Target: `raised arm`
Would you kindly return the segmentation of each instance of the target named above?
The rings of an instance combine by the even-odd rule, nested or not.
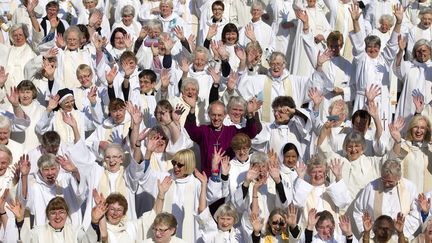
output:
[[[361,14],[360,8],[359,8],[358,4],[352,4],[350,9],[349,10],[351,17],[351,18],[353,22],[353,28],[354,33],[357,33],[361,31],[361,29],[359,21]]]
[[[369,113],[373,119],[376,127],[375,136],[375,140],[378,141],[381,137],[383,130],[382,122],[381,122],[379,114],[379,110],[376,103],[375,103],[374,99],[381,94],[381,88],[377,85],[372,84],[366,91],[365,93],[367,98],[367,105],[368,105],[367,109]]]
[[[391,136],[393,139],[394,140],[393,151],[396,155],[400,155],[401,153],[401,144],[402,140],[400,130],[401,132],[404,127],[405,123],[403,117],[398,117],[393,123],[389,124],[389,128]]]
[[[194,173],[195,177],[201,182],[201,188],[199,196],[199,203],[198,210],[198,214],[202,213],[207,207],[206,191],[207,187],[208,179],[205,173],[204,172],[200,172],[196,169],[195,168]]]
[[[363,230],[364,228],[363,235],[363,243],[369,243],[370,241],[370,232],[373,226],[373,221],[368,212],[369,211],[364,211],[363,214],[362,218],[363,224]]]
[[[67,172],[71,173],[73,177],[74,177],[78,184],[80,183],[80,173],[78,169],[74,164],[69,158],[66,154],[66,156],[62,156],[60,155],[56,157],[56,161],[61,167],[61,168]]]
[[[172,184],[173,181],[171,177],[167,176],[161,181],[163,182],[160,182],[160,180],[157,181],[158,185],[158,193],[154,204],[153,209],[157,215],[158,214],[161,213],[163,209],[164,200],[166,193],[169,189]]]

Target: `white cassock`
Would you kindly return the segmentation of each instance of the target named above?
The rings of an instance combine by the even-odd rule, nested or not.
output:
[[[125,0],[123,1],[115,0],[111,2],[112,7],[111,12],[113,12],[114,15],[112,15],[108,18],[112,20],[112,17],[114,17],[114,22],[120,22],[122,18],[122,14],[121,12],[123,7],[127,5],[131,5],[134,7],[135,13],[134,20],[136,20],[138,16],[138,12],[140,8],[141,4],[139,0]]]
[[[129,34],[130,34],[134,41],[135,40],[139,37],[139,35],[142,27],[141,24],[137,21],[133,20],[131,24],[128,26],[125,25],[122,21],[114,23],[112,27],[112,30],[114,30],[119,27],[124,29]]]
[[[63,196],[68,205],[69,209],[70,220],[73,225],[80,225],[82,221],[81,205],[85,199],[85,192],[87,188],[83,180],[79,184],[72,175],[68,173],[59,173],[56,183],[53,185],[47,185],[43,180],[39,172],[34,178],[29,178],[27,198],[25,200],[22,194],[22,183],[20,179],[18,186],[18,194],[25,207],[29,209],[31,214],[35,216],[34,226],[40,226],[45,225],[47,221],[45,210],[50,200],[57,196]]]
[[[37,162],[40,157],[44,154],[46,153],[42,147],[42,145],[40,145],[30,150],[28,153],[29,158],[31,166],[30,171],[30,175],[36,176],[38,169]],[[63,155],[71,148],[63,143],[60,143],[58,151],[56,155]]]
[[[156,216],[156,212],[154,210],[150,210],[142,215],[139,219],[131,220],[125,221],[127,222],[122,221],[117,225],[113,225],[107,222],[107,227],[109,242],[112,243],[138,242],[140,243],[145,239],[150,236],[152,224]]]
[[[101,32],[101,36],[109,39],[109,38],[111,35],[111,27],[108,19],[106,15],[103,15],[102,17]],[[78,16],[77,23],[78,24],[88,25],[89,19],[89,10],[84,8],[80,12]],[[99,1],[98,4],[100,3]]]
[[[381,157],[370,157],[362,155],[356,160],[350,161],[344,157],[337,154],[332,151],[328,143],[325,140],[318,148],[318,154],[324,158],[327,162],[329,164],[332,159],[338,159],[343,162],[342,169],[342,177],[348,187],[351,199],[355,199],[360,190],[364,188],[369,182],[379,177],[381,169],[382,164],[384,159]]]
[[[149,20],[154,19],[155,19],[159,16],[156,14],[152,14],[151,11],[154,8],[159,8],[160,1],[156,0],[158,1],[143,1],[139,10],[139,12],[138,19],[145,23]]]
[[[171,33],[171,37],[176,39],[177,41],[177,39],[173,33],[174,33],[174,28],[177,26],[182,26],[183,28],[185,37],[189,37],[191,35],[192,31],[190,25],[189,25],[177,14],[173,12],[169,17],[163,18],[162,16],[158,16],[158,18],[162,23],[163,28],[163,32]]]
[[[77,78],[76,73],[77,67],[82,64],[86,64],[91,67],[94,74],[95,66],[96,66],[91,54],[88,50],[82,49],[71,51],[67,49],[65,50],[60,50],[57,55],[57,69],[65,87],[66,88],[72,89],[76,87],[80,87],[81,85]]]
[[[414,184],[410,181],[404,178],[401,178],[397,186],[388,191],[384,191],[381,179],[381,177],[372,181],[366,186],[357,199],[354,204],[354,212],[353,216],[358,230],[363,233],[363,226],[362,217],[365,210],[367,211],[373,220],[375,220],[381,215],[387,215],[394,219],[400,211],[405,215],[404,231],[404,235],[411,239],[412,239],[415,232],[421,224],[421,217],[418,210],[418,206],[415,202],[418,195]]]
[[[188,175],[184,178],[173,178],[173,182],[165,196],[163,211],[171,213],[176,217],[178,223],[176,235],[188,242],[194,242],[201,237],[199,230],[199,226],[193,215],[197,213],[198,207],[201,182],[192,175]],[[143,190],[148,192],[156,199],[158,191],[157,188],[157,180],[162,181],[167,176],[175,177],[173,175],[167,172],[160,172],[154,171],[150,168],[146,168],[146,162],[139,164],[132,158],[129,167],[131,167],[132,175],[132,179],[138,183]]]
[[[280,0],[273,0],[269,2],[270,11],[269,14],[271,14],[273,18],[272,25],[271,23],[273,37],[275,42],[274,51],[279,51],[286,55],[287,60],[290,60],[293,51],[292,45],[294,44],[294,40],[296,32],[296,27],[288,28],[289,29],[283,28],[282,24],[288,22],[295,21],[295,15],[292,6],[292,1]],[[294,73],[292,74],[298,75],[302,75],[302,74]],[[260,36],[261,32],[254,32],[259,34]],[[263,52],[265,49],[263,47]],[[306,76],[309,74],[304,74]]]
[[[237,243],[247,242],[243,238],[241,231],[238,229],[233,227],[230,231],[222,231],[218,229],[218,227],[209,210],[208,207],[202,212],[196,216],[196,219],[200,225],[200,229],[202,236],[201,242],[212,243],[220,243],[224,242]]]
[[[43,112],[42,116],[35,126],[35,130],[39,135],[43,135],[46,131],[56,131],[60,135],[62,142],[66,143],[73,144],[75,139],[73,131],[71,127],[63,121],[62,114],[63,111],[61,109],[57,111],[53,111],[49,113],[47,111]],[[88,131],[94,130],[94,125],[93,121],[87,119],[87,118],[81,111],[77,110],[73,110],[67,113],[73,116],[77,122],[77,123],[81,138],[85,138],[85,132]]]
[[[364,19],[370,23],[372,28],[378,28],[380,25],[379,20],[381,16],[385,14],[388,15],[392,16],[393,20],[395,21],[393,14],[393,7],[398,4],[400,4],[400,2],[396,0],[379,0],[375,1],[370,1],[370,3],[367,8]],[[381,43],[386,43],[382,41]]]
[[[225,47],[227,51],[229,54],[229,61],[228,61],[230,65],[231,69],[234,72],[236,72],[238,69],[240,62],[240,60],[235,53],[235,46],[237,45],[230,45],[226,43],[225,42]]]
[[[363,29],[357,33],[350,32],[350,37],[354,47],[353,52],[354,58],[353,62],[356,68],[355,78],[356,86],[356,93],[353,111],[354,112],[360,109],[364,109],[366,102],[365,92],[372,85],[378,85],[381,89],[381,95],[376,97],[374,101],[378,103],[379,113],[383,121],[383,127],[387,127],[389,123],[385,121],[391,117],[391,104],[389,99],[390,87],[390,77],[391,65],[396,56],[398,49],[398,33],[393,32],[389,41],[384,49],[377,58],[372,58],[368,56],[365,50],[365,45],[364,41],[365,35]]]
[[[252,139],[252,147],[256,150],[268,153],[270,150],[274,150],[279,156],[279,159],[282,160],[283,156],[282,150],[285,144],[289,142],[294,143],[297,148],[301,158],[305,160],[305,161],[309,159],[310,134],[312,126],[310,119],[305,120],[304,118],[297,115],[294,115],[289,121],[287,125],[279,125],[275,123],[262,125],[262,130],[256,137]],[[300,109],[295,109],[303,114],[308,114],[302,111],[301,107]],[[310,116],[305,115],[306,119]]]
[[[17,242],[18,236],[18,231],[15,225],[15,218],[14,214],[10,210],[6,208],[6,212],[8,217],[7,225],[5,227],[3,224],[0,230],[0,241],[5,242]],[[12,170],[11,168],[7,168],[6,172],[2,175],[0,177],[0,193],[3,195],[5,189],[9,188],[9,195],[16,195],[16,188],[17,190],[16,184],[13,183],[13,179],[14,175]]]
[[[403,85],[402,92],[399,98],[396,113],[396,117],[402,117],[407,120],[413,116],[415,112],[415,107],[412,96],[413,90],[417,89],[423,94],[424,98],[424,103],[427,104],[432,101],[432,95],[430,91],[432,90],[432,63],[429,59],[426,63],[420,63],[415,60],[411,61],[406,61],[402,60],[400,66],[398,67],[394,65],[395,70],[394,71],[396,75],[399,79],[403,80]]]
[[[232,0],[231,9],[230,7],[231,13],[228,15],[230,16],[229,21],[230,23],[234,23],[239,28],[241,28],[247,25],[251,18],[252,17],[250,13],[251,6],[252,2],[240,0]]]
[[[20,242],[45,243],[57,243],[61,242],[66,243],[88,243],[97,242],[97,235],[95,231],[91,228],[87,230],[83,228],[80,224],[74,224],[66,223],[61,230],[57,230],[51,227],[48,223],[46,224],[40,225],[30,230],[28,224],[24,223],[21,233],[21,241],[17,241]]]
[[[91,88],[85,88],[82,86],[73,89],[73,92],[75,100],[75,106],[85,115],[87,120],[90,120],[94,122],[94,124],[100,124],[104,121],[103,105],[108,106],[109,102],[107,99],[102,100],[101,97],[107,97],[103,94],[108,92],[105,87],[98,87],[96,101],[96,105],[92,106],[89,99],[87,97],[88,93],[90,92]]]
[[[432,5],[430,0],[428,0],[424,2],[416,1],[410,1],[410,4],[406,7],[405,11],[405,15],[403,21],[404,27],[407,29],[411,28],[417,25],[420,21],[419,16],[419,12],[423,10],[431,7]]]
[[[432,38],[432,28],[430,25],[429,28],[425,29],[420,28],[419,25],[417,25],[415,26],[409,30],[407,44],[408,55],[411,55],[414,46],[417,41],[423,39],[427,40],[431,40]]]
[[[352,201],[349,194],[348,188],[343,179],[337,182],[334,182],[328,186],[323,185],[317,186],[313,186],[301,178],[297,178],[294,184],[294,204],[302,209],[299,223],[302,228],[306,228],[308,220],[308,214],[311,209],[315,208],[319,212],[326,210],[332,214],[335,220],[335,225],[338,225],[339,221],[339,215],[343,215],[346,208]],[[336,232],[339,232],[339,227],[336,227]]]
[[[143,120],[146,127],[152,127],[156,125],[157,121],[155,116],[154,113],[157,103],[161,98],[159,94],[161,93],[154,90],[148,94],[142,93],[138,89],[134,89],[132,93],[132,97],[129,97],[129,101],[138,106],[143,112]]]
[[[35,131],[35,127],[37,122],[38,122],[46,108],[39,104],[39,101],[33,100],[31,104],[27,106],[21,105],[21,107],[27,116],[31,117],[30,126],[23,132],[14,132],[11,134],[11,138],[19,143],[21,143],[24,149],[23,153],[27,153],[31,150],[39,145],[39,139]],[[14,159],[18,159],[20,157],[14,157]]]
[[[130,127],[131,119],[130,115],[126,112],[124,120],[120,124],[116,124],[110,116],[104,120],[102,124],[97,126],[95,131],[86,139],[86,144],[90,151],[96,156],[97,160],[103,160],[103,152],[99,148],[99,143],[102,141],[107,141],[113,143],[119,144],[123,147],[125,151],[129,151],[129,146],[127,140]],[[143,127],[141,124],[141,128]]]
[[[217,26],[217,31],[216,35],[211,40],[220,41],[222,40],[222,31],[224,27],[228,22],[225,18],[223,18],[219,21],[217,22],[213,22],[213,17],[209,17],[211,18],[203,18],[202,25],[200,25],[200,28],[198,37],[199,39],[197,43],[198,44],[202,46],[204,46],[203,45],[208,33],[209,27],[216,23]]]
[[[349,10],[351,7],[352,2],[350,1],[344,3],[340,0],[335,1],[333,0],[324,0],[325,4],[330,11],[329,23],[333,30],[339,31],[344,37],[344,44],[339,53],[348,60],[352,62],[353,56],[352,50],[353,46],[352,42],[349,38],[349,32],[353,30],[353,25],[351,17]],[[359,18],[360,26],[365,26],[366,33],[371,29],[369,23],[363,20],[363,15]]]
[[[414,183],[419,193],[427,192],[432,190],[432,173],[430,169],[430,165],[432,164],[432,156],[430,156],[432,149],[432,145],[430,145],[426,142],[422,143],[418,143],[406,140],[404,140],[401,145],[401,157],[403,158],[402,163],[402,177],[407,179]]]
[[[298,75],[305,76],[309,75],[313,72],[316,65],[316,60],[319,49],[322,52],[326,47],[324,41],[315,44],[314,37],[320,34],[326,39],[331,30],[330,24],[328,22],[325,15],[325,11],[317,7],[312,8],[306,7],[305,10],[309,17],[309,33],[305,36],[307,36],[308,42],[301,40],[305,39],[303,31],[303,23],[299,20],[296,33],[293,50],[294,52],[291,58],[291,65],[290,69],[294,75]],[[311,56],[306,52],[306,48],[312,48],[316,53]],[[350,72],[350,67],[346,67],[342,72]],[[327,62],[323,65],[328,65],[332,62]],[[341,82],[346,80],[334,80]]]
[[[249,100],[255,97],[262,99],[263,103],[260,116],[264,122],[270,123],[274,121],[274,117],[271,111],[271,104],[274,99],[279,96],[291,96],[295,103],[296,107],[299,107],[303,104],[308,101],[307,94],[307,90],[312,87],[317,87],[321,89],[325,84],[329,82],[323,73],[319,71],[315,71],[311,76],[306,77],[290,75],[288,71],[284,70],[283,74],[279,77],[275,78],[270,75],[253,75],[251,76],[247,74],[242,75],[238,84],[238,91],[245,100]]]
[[[7,144],[6,145],[7,148],[11,151],[12,155],[12,163],[14,163],[18,162],[19,158],[24,154],[24,148],[23,144],[17,142],[11,139],[9,139]]]
[[[5,72],[9,73],[8,80],[6,86],[10,87],[13,86],[17,86],[24,78],[24,68],[25,64],[37,55],[33,50],[29,44],[25,43],[24,45],[19,47],[13,46],[9,47],[9,53],[1,53],[2,57],[7,57],[7,64],[3,66],[5,66]]]

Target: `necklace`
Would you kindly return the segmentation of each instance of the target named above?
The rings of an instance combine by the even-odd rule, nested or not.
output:
[[[215,144],[212,145],[217,148],[215,149],[218,150],[219,150],[219,146],[221,145],[219,142],[220,139],[223,133],[223,125],[222,128],[221,128],[219,136],[218,136]],[[213,135],[216,137],[216,133],[215,135],[216,128],[215,130],[211,129]]]

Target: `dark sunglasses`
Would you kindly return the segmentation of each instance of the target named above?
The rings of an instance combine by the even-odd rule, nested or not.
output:
[[[285,226],[285,222],[281,221],[277,222],[279,221],[276,221],[272,222],[273,227],[274,226],[279,225],[281,227]]]
[[[185,166],[185,164],[182,164],[178,162],[175,160],[171,160],[172,166],[174,167],[178,166],[176,167],[180,169]]]

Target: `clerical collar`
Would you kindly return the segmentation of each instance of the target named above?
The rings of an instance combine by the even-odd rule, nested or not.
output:
[[[219,128],[217,128],[212,125],[210,125],[212,129],[212,130],[217,131],[222,131],[223,127],[223,125]]]
[[[142,92],[142,94],[144,94],[146,96],[155,96],[157,91],[153,89],[152,88],[151,92],[145,93],[147,92]]]
[[[49,226],[55,231],[53,232],[62,232],[62,231],[64,227],[63,227],[59,229],[55,229],[49,222]]]
[[[216,20],[213,16],[212,18],[212,23],[216,23],[220,22],[218,23],[222,22],[222,17],[220,20]]]

